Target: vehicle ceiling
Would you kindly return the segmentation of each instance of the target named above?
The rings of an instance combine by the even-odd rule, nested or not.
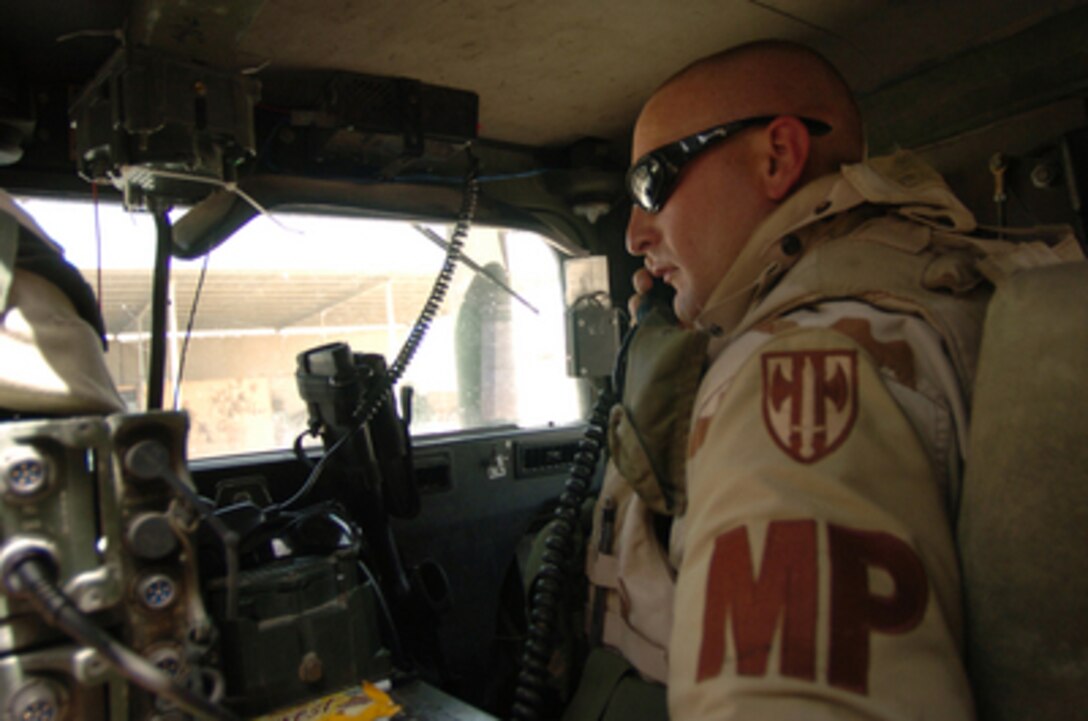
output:
[[[609,173],[612,193],[627,161],[628,135],[643,101],[661,81],[692,60],[728,46],[760,38],[790,38],[813,46],[837,64],[859,96],[869,124],[869,148],[918,147],[1026,111],[1064,101],[1075,104],[1074,118],[1058,122],[1054,135],[1083,125],[1088,81],[1088,0],[766,0],[554,0],[534,2],[507,0],[105,0],[74,2],[21,0],[0,5],[0,51],[23,81],[68,86],[70,94],[88,82],[116,49],[121,38],[221,68],[250,71],[269,88],[268,75],[282,69],[322,69],[407,78],[479,94],[479,137],[512,154],[492,161],[488,171],[514,173],[537,167],[579,169],[577,163],[541,160],[540,150],[566,152],[580,139],[599,138],[608,160],[596,168]],[[544,225],[575,224],[572,196],[592,194],[594,184],[583,179],[555,190],[556,183],[489,189],[490,195],[510,208],[543,207],[539,191],[563,198]],[[359,207],[386,204],[393,213],[425,201],[393,194],[370,201],[353,199]],[[446,199],[443,213],[456,212],[456,199]],[[14,188],[12,175],[0,172],[0,183]],[[575,244],[592,245],[584,236]]]
[[[346,70],[375,75],[394,75],[476,92],[480,97],[480,135],[491,139],[534,146],[560,146],[589,135],[623,143],[642,102],[662,80],[694,58],[755,38],[790,38],[811,44],[837,64],[863,99],[896,81],[1086,4],[1083,0],[940,0],[684,0],[670,4],[656,0],[550,0],[544,3],[509,0],[164,0],[96,0],[92,2],[11,2],[0,11],[0,41],[25,72],[43,79],[87,80],[115,46],[115,40],[93,36],[93,31],[115,31],[127,23],[134,39],[219,66],[232,68],[297,67]],[[1045,49],[1051,57],[1083,52],[1081,46]]]
[[[854,89],[863,96],[914,70],[1007,35],[1078,3],[1052,0],[1029,3],[1016,0],[954,0],[913,2],[858,0],[686,0],[667,3],[660,0],[553,0],[548,2],[416,0],[357,3],[328,0],[270,0],[257,4],[249,29],[239,36],[237,60],[255,65],[266,61],[400,75],[479,92],[481,99],[481,133],[487,137],[532,145],[563,145],[589,135],[623,142],[643,101],[658,84],[689,61],[732,45],[763,37],[791,38],[813,45],[841,68]]]

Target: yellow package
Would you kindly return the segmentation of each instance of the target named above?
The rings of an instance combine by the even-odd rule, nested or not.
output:
[[[364,681],[360,687],[353,687],[310,702],[262,716],[253,721],[384,721],[395,717],[403,710],[387,693],[368,681]]]

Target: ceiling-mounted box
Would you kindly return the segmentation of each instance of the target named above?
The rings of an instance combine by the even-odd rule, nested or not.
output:
[[[262,107],[256,121],[267,166],[277,172],[348,177],[390,177],[409,167],[447,166],[451,159],[460,157],[460,150],[477,137],[479,97],[473,92],[438,86],[407,78],[375,76],[324,70],[269,71],[262,75],[263,89]]]
[[[140,208],[148,197],[161,197],[169,200],[196,200],[224,181],[233,179],[235,167],[256,152],[253,111],[261,89],[257,80],[240,73],[219,70],[140,47],[129,47],[119,50],[80,93],[69,110],[74,132],[79,174],[93,182],[112,182],[124,191],[126,206]]]

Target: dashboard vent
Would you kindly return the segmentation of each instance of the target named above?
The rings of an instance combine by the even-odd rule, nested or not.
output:
[[[516,457],[516,476],[521,477],[531,477],[557,474],[566,472],[570,467],[578,448],[579,440],[573,440],[564,442],[525,444],[519,444]]]

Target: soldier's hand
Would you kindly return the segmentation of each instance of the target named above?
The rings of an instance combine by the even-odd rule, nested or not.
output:
[[[653,278],[649,271],[644,268],[639,268],[632,276],[632,284],[635,294],[630,297],[628,301],[628,308],[631,320],[631,325],[637,324],[637,316],[638,310],[646,295],[651,289],[653,285]]]

